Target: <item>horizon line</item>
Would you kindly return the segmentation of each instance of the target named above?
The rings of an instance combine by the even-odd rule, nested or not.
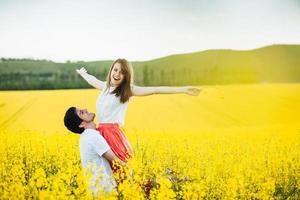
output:
[[[174,54],[169,54],[164,56],[158,57],[152,59],[140,60],[127,60],[130,62],[147,62],[151,61],[168,57],[173,56],[183,55],[197,53],[208,51],[217,50],[221,50],[240,51],[251,51],[260,49],[273,46],[296,46],[300,45],[300,43],[273,43],[275,44],[271,44],[262,46],[256,48],[242,49],[223,48],[217,49],[219,48],[212,49],[208,49],[190,52]],[[114,59],[93,60],[74,60],[68,59],[63,62],[56,61],[44,58],[24,57],[0,57],[1,61],[3,60],[1,59],[6,59],[25,60],[44,61],[52,62],[57,63],[66,63],[71,62],[69,63],[88,62],[99,62],[99,61],[103,62],[107,61],[107,62],[116,60]]]

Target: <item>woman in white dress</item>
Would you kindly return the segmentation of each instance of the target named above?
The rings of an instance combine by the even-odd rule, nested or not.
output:
[[[92,75],[88,74],[84,67],[76,71],[91,85],[102,91],[102,92],[97,99],[96,104],[96,109],[99,123],[97,128],[100,133],[106,140],[112,150],[120,160],[126,162],[133,157],[133,151],[130,142],[120,128],[124,123],[125,115],[128,104],[132,96],[144,96],[156,94],[168,94],[183,93],[196,96],[200,93],[200,89],[193,87],[169,87],[165,86],[151,87],[142,87],[133,85],[133,69],[129,62],[125,59],[117,59],[112,64],[108,74],[106,82],[98,79]]]

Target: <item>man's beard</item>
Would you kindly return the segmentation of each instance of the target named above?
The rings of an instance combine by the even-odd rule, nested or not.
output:
[[[91,121],[94,121],[95,115],[94,113],[91,113],[93,116]]]

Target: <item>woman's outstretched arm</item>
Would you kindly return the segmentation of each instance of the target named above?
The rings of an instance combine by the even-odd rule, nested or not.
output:
[[[88,82],[89,84],[95,88],[102,90],[103,90],[103,87],[104,89],[106,83],[103,81],[101,81],[95,77],[87,73],[87,70],[83,67],[80,69],[78,69],[76,70],[78,74],[82,76],[82,78]]]
[[[144,96],[156,94],[175,94],[182,93],[191,95],[196,96],[200,93],[201,89],[194,87],[189,86],[181,87],[170,87],[166,86],[150,87],[142,87],[136,86],[134,85],[132,89],[134,97],[135,96]]]

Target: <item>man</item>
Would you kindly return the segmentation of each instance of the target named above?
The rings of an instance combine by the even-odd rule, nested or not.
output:
[[[83,109],[71,107],[66,111],[64,119],[64,123],[67,128],[74,133],[80,134],[80,154],[82,165],[86,172],[91,173],[92,176],[90,182],[90,186],[89,188],[96,197],[98,193],[101,189],[105,192],[110,192],[116,190],[116,183],[112,171],[111,167],[109,163],[116,162],[120,162],[118,158],[114,154],[105,140],[99,133],[96,129],[96,125],[93,121],[95,116],[95,114],[87,111],[87,109]]]

